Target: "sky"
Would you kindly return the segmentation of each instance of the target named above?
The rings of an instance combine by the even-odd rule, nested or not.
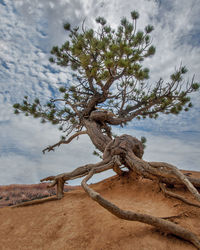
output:
[[[195,74],[195,81],[200,82],[200,7],[199,0],[162,0],[158,1],[150,0],[102,0],[53,0],[0,0],[0,177],[0,185],[37,183],[44,177],[70,171],[81,165],[100,161],[97,157],[92,154],[94,148],[87,135],[82,135],[78,141],[74,140],[71,144],[60,147],[53,152],[42,154],[42,150],[47,146],[56,143],[60,137],[59,131],[53,126],[49,124],[41,124],[39,120],[21,115],[14,115],[12,105],[17,102],[21,102],[25,94],[32,99],[38,97],[44,101],[56,96],[57,90],[63,83],[70,82],[71,77],[69,70],[49,63],[50,51],[53,45],[62,45],[67,38],[66,32],[63,28],[63,23],[68,21],[74,26],[79,26],[85,18],[86,28],[94,27],[96,17],[103,16],[111,26],[116,28],[123,16],[130,17],[130,11],[136,10],[141,14],[138,23],[138,29],[142,29],[148,24],[153,25],[155,29],[152,33],[153,43],[156,47],[156,55],[148,60],[144,64],[150,68],[150,83],[154,83],[161,77],[166,80],[180,64],[186,65],[189,71],[185,79],[190,80]],[[182,113],[177,116],[173,115],[163,116],[156,120],[133,121],[123,129],[115,128],[114,132],[120,134],[128,133],[140,139],[144,135],[147,139],[147,145],[143,159],[150,161],[162,161],[170,163],[182,169],[195,170],[200,171],[199,157],[200,153],[200,92],[191,95],[194,106],[189,112]],[[112,175],[112,171],[94,177],[93,182]],[[71,184],[80,184],[79,180],[68,182]]]

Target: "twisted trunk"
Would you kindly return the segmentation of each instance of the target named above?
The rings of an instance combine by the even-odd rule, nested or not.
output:
[[[90,138],[95,147],[103,153],[107,145],[111,140],[110,138],[102,133],[101,128],[99,123],[93,120],[86,120],[85,118],[84,123],[84,124],[87,130],[88,135]]]

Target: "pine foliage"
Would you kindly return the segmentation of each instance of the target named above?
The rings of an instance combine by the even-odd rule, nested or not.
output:
[[[189,94],[198,90],[200,85],[192,80],[189,82],[184,82],[184,76],[187,72],[186,66],[181,66],[170,76],[170,80],[166,82],[161,78],[155,83],[149,84],[149,69],[143,66],[143,62],[146,58],[151,57],[155,54],[155,48],[152,44],[152,39],[150,35],[154,28],[152,25],[147,25],[143,31],[137,29],[137,23],[139,16],[138,11],[132,11],[130,21],[125,17],[121,19],[121,22],[117,29],[113,29],[103,17],[98,17],[95,22],[99,25],[98,29],[86,29],[83,22],[82,28],[76,27],[72,28],[70,23],[65,23],[64,28],[68,34],[68,40],[60,47],[54,46],[51,51],[52,57],[49,59],[51,63],[55,63],[63,67],[70,67],[73,73],[73,81],[59,88],[61,98],[51,100],[43,106],[37,97],[31,104],[28,100],[28,96],[25,96],[22,104],[14,104],[15,114],[22,112],[26,115],[30,115],[36,118],[40,117],[42,123],[47,122],[54,124],[60,124],[58,129],[68,135],[74,130],[82,130],[82,120],[88,118],[92,112],[98,108],[104,109],[113,113],[114,117],[118,118],[120,122],[118,124],[123,125],[135,118],[139,119],[143,119],[147,117],[156,119],[161,113],[166,114],[178,114],[182,111],[188,111],[192,106]]]

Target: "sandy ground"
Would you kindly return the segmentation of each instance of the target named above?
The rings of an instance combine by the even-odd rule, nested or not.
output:
[[[195,249],[195,247],[188,242],[179,239],[171,235],[165,236],[152,227],[138,222],[124,221],[111,214],[89,198],[81,188],[65,193],[64,199],[57,201],[53,201],[33,206],[16,208],[6,207],[0,209],[0,249],[5,250],[9,249],[14,250],[27,250],[31,249],[54,250],[66,250],[70,249],[79,250],[83,249],[92,250],[110,249],[121,250],[184,250]],[[187,212],[183,217],[173,220],[177,223],[194,232],[200,236],[200,209],[189,206],[175,199],[165,197],[153,182],[146,180],[135,181],[123,177],[120,178],[116,176],[91,186],[104,197],[110,200],[121,208],[162,217],[167,216],[176,215],[183,212]],[[175,191],[193,200],[188,192],[184,188],[180,188]],[[200,178],[200,172],[195,176]]]

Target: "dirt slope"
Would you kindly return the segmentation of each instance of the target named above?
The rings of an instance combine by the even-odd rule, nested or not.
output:
[[[165,250],[177,250],[196,249],[191,244],[172,236],[165,236],[150,226],[140,223],[120,220],[101,207],[89,198],[81,188],[66,193],[64,199],[57,201],[53,201],[34,206],[15,208],[8,207],[0,209],[0,249],[5,250],[9,249],[22,250],[36,249],[49,250],[66,250],[70,249],[79,250],[83,249],[92,250],[106,249],[125,250],[155,250],[160,249]],[[141,180],[137,182],[126,178],[113,177],[99,183],[92,185],[95,190],[114,203],[124,209],[163,217],[165,216],[176,215],[188,211],[182,217],[174,220],[183,226],[191,230],[200,236],[200,209],[186,205],[181,202],[174,199],[167,198],[160,192],[153,182],[146,180]],[[190,196],[184,188],[176,190],[179,194],[183,194],[189,198]]]

